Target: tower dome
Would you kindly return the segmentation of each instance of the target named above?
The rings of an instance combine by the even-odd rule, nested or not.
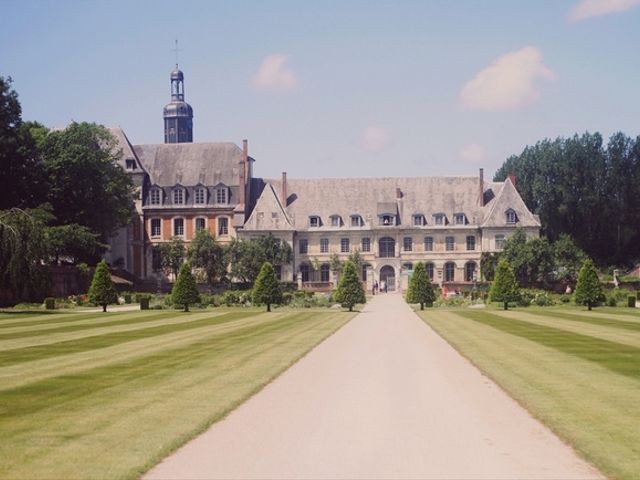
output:
[[[193,141],[193,110],[191,106],[184,101],[184,75],[177,65],[170,75],[171,87],[171,102],[165,106],[163,110],[165,143],[189,143]]]

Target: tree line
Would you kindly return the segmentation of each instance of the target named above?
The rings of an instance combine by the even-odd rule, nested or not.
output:
[[[528,207],[535,213],[540,215],[543,233],[551,242],[560,239],[563,234],[569,235],[581,249],[599,265],[632,265],[640,259],[640,157],[640,137],[632,138],[619,132],[612,135],[606,145],[600,133],[586,133],[567,138],[546,139],[524,149],[521,154],[509,157],[495,174],[494,181],[503,181],[511,172],[517,175],[517,189]]]

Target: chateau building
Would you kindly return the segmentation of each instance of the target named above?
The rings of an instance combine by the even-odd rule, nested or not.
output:
[[[344,260],[358,250],[363,260],[362,279],[370,289],[374,281],[384,281],[391,290],[405,288],[414,264],[423,261],[434,283],[453,286],[469,285],[478,278],[481,253],[500,251],[505,240],[518,227],[523,228],[528,236],[538,236],[540,227],[539,218],[531,213],[516,190],[514,176],[502,182],[485,182],[481,168],[478,176],[450,177],[288,179],[285,172],[280,179],[253,178],[254,160],[248,154],[247,140],[240,147],[232,143],[192,143],[193,110],[184,100],[184,75],[177,67],[171,74],[171,102],[164,108],[165,144],[132,146],[121,128],[111,129],[122,152],[121,167],[131,174],[137,189],[137,196],[132,223],[113,238],[107,259],[113,265],[120,265],[142,280],[164,278],[156,246],[176,236],[189,243],[198,230],[206,229],[224,244],[235,237],[252,238],[270,234],[289,243],[294,251],[292,264],[277,267],[282,280],[297,281],[302,288],[328,289],[336,279],[331,267],[332,259]]]

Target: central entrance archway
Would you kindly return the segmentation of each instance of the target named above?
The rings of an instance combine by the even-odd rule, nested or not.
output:
[[[395,276],[395,272],[394,268],[388,265],[386,265],[381,268],[380,273],[380,285],[383,281],[386,283],[388,291],[395,291],[396,285]]]

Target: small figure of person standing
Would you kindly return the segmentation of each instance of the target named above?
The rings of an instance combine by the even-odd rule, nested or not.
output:
[[[381,280],[380,285],[380,292],[385,292],[386,294],[386,282],[387,281]]]
[[[378,290],[378,282],[376,281],[374,281],[372,288],[372,294],[375,295]]]

